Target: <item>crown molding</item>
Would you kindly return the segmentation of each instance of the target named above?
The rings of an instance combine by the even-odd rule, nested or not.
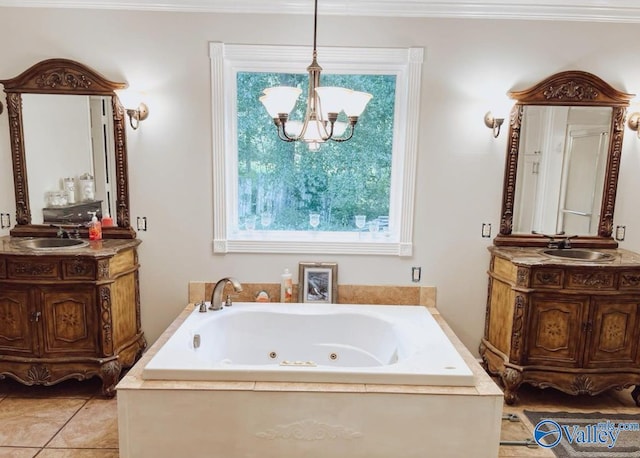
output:
[[[635,0],[565,0],[561,2],[540,4],[535,0],[494,0],[490,1],[464,0],[323,0],[319,6],[320,14],[330,15],[359,16],[462,18],[557,20],[601,22],[624,22],[633,23],[640,22],[640,3]],[[311,0],[114,0],[0,0],[0,7],[75,8],[88,9],[135,10],[187,12],[243,13],[272,14],[313,14],[313,5]]]

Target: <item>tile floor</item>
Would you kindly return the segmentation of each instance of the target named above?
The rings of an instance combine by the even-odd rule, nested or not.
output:
[[[100,396],[100,381],[96,379],[80,382],[72,380],[50,387],[25,387],[11,380],[0,380],[0,458],[118,458],[117,399],[105,399]],[[517,406],[505,406],[504,413],[516,414],[521,421],[502,420],[502,441],[519,441],[530,439],[533,427],[522,413],[523,409],[618,412],[640,414],[630,395],[630,390],[608,392],[595,397],[583,396],[576,397],[565,395],[552,389],[540,390],[525,386],[520,391],[521,401]],[[553,452],[545,449],[506,445],[500,447],[499,457],[523,458],[528,457],[554,457]]]

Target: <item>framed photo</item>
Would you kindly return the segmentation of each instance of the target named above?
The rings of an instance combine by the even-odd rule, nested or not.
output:
[[[319,263],[301,262],[299,265],[298,301],[302,303],[337,303],[337,263]]]

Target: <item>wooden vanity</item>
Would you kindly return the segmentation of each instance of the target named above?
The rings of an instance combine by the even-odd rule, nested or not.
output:
[[[596,251],[613,255],[613,260],[598,262],[558,259],[543,254],[545,248],[491,246],[491,256],[485,330],[479,351],[488,371],[501,377],[505,391],[505,400],[509,405],[517,401],[517,389],[524,383],[543,388],[552,387],[570,394],[597,394],[612,388],[620,389],[635,385],[632,396],[640,407],[640,255],[621,249],[605,249]]]
[[[102,379],[104,395],[113,397],[122,369],[133,365],[147,345],[141,329],[137,247],[141,242],[136,239],[91,241],[86,247],[56,250],[37,250],[23,248],[24,238],[4,237],[0,239],[0,379],[8,376],[26,385],[51,385],[70,378],[82,380],[97,376]]]

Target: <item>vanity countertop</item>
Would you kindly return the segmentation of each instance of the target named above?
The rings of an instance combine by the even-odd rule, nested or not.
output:
[[[562,259],[543,254],[549,248],[529,247],[512,247],[490,246],[487,249],[494,255],[508,260],[517,265],[528,266],[556,265],[565,266],[581,266],[598,268],[619,267],[640,267],[640,254],[627,250],[618,248],[614,249],[603,249],[577,248],[575,250],[592,251],[614,255],[612,260],[591,261],[576,259]]]
[[[0,255],[35,256],[91,256],[95,257],[108,256],[112,256],[123,250],[136,247],[142,242],[138,239],[105,239],[93,241],[87,241],[88,245],[76,248],[53,249],[33,249],[22,246],[23,241],[30,239],[30,237],[17,237],[5,236],[0,238]]]

